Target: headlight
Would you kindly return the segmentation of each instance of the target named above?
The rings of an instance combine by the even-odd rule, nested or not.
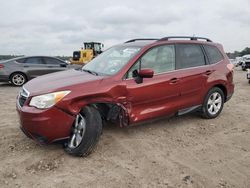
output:
[[[33,106],[40,109],[44,109],[49,108],[53,106],[58,102],[63,99],[66,95],[70,93],[70,91],[59,91],[61,92],[56,92],[42,95],[33,97],[28,105]]]

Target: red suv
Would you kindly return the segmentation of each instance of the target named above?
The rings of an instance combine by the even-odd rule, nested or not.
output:
[[[17,108],[20,118],[21,129],[29,137],[41,143],[49,143],[64,140],[66,151],[70,154],[78,156],[85,156],[89,154],[96,144],[102,132],[102,126],[105,121],[110,121],[118,124],[122,127],[136,124],[143,121],[163,116],[180,115],[195,111],[200,111],[204,118],[215,118],[221,113],[224,103],[232,97],[234,91],[233,76],[233,65],[229,61],[221,45],[206,38],[196,37],[167,37],[160,39],[134,39],[108,49],[79,70],[70,70],[47,75],[31,80],[22,87],[17,99]]]

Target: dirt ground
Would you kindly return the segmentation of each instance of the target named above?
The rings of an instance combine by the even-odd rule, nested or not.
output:
[[[226,187],[245,188],[250,187],[250,119],[250,86],[246,79],[246,72],[235,70],[235,93],[232,99],[225,104],[223,112],[218,118],[211,120],[205,120],[194,114],[160,120],[135,127],[121,129],[115,126],[105,127],[97,148],[91,155],[85,158],[78,158],[67,155],[63,150],[61,145],[55,144],[47,146],[40,146],[25,136],[19,129],[18,119],[15,109],[15,99],[19,89],[6,84],[0,84],[0,187],[56,187],[60,188],[73,187],[200,187]]]

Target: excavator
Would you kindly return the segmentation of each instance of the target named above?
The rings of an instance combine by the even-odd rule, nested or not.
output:
[[[82,48],[78,51],[74,51],[73,53],[73,57],[70,59],[70,63],[73,64],[83,65],[87,63],[97,56],[103,52],[104,45],[102,43],[96,42],[84,42],[84,47]]]

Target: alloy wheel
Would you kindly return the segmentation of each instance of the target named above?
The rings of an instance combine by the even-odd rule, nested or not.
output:
[[[24,84],[26,79],[25,79],[24,75],[20,74],[16,74],[12,77],[12,81],[16,86],[20,86]]]
[[[86,120],[84,116],[80,114],[79,113],[76,117],[72,132],[72,134],[68,143],[68,147],[73,149],[79,146],[84,136],[86,129]]]
[[[220,110],[222,106],[222,97],[220,93],[216,92],[215,92],[211,94],[208,100],[207,105],[208,112],[212,115],[216,115]]]

